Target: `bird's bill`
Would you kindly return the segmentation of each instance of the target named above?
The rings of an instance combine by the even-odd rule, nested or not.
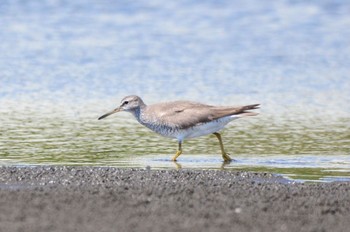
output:
[[[105,114],[98,118],[98,120],[100,120],[104,118],[108,117],[108,116],[121,111],[123,110],[119,107],[117,108],[112,111]]]

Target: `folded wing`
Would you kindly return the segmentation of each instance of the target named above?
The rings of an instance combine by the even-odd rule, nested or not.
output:
[[[158,104],[149,106],[148,110],[159,120],[159,123],[168,125],[169,126],[184,129],[195,126],[199,124],[205,123],[225,117],[233,115],[237,115],[237,117],[252,116],[257,115],[257,113],[248,111],[251,110],[258,109],[259,104],[248,105],[244,106],[231,107],[219,106],[212,106],[194,102],[184,101],[177,101],[176,104]]]

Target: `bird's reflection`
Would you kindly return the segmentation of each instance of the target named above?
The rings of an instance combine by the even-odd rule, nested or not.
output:
[[[223,170],[230,164],[235,161],[233,158],[232,160],[224,161],[222,161],[220,167],[219,165],[218,169]],[[173,161],[174,164],[176,169],[178,170],[182,169],[182,164],[178,161]]]
[[[177,161],[173,161],[174,164],[176,169],[178,169],[176,170],[182,169],[182,165]]]

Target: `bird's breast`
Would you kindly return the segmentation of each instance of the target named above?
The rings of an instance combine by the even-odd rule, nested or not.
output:
[[[222,129],[231,121],[235,119],[235,117],[227,117],[205,123],[201,123],[196,125],[195,126],[183,129],[172,126],[157,123],[157,122],[148,121],[144,120],[139,120],[140,123],[155,132],[165,137],[174,138],[175,138],[180,141],[181,141],[187,138],[193,138],[202,136],[210,134],[218,131]]]

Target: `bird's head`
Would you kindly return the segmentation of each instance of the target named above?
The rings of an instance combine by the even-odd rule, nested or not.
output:
[[[98,118],[98,120],[100,120],[112,114],[122,111],[133,112],[137,110],[139,108],[145,105],[141,98],[135,95],[131,95],[122,99],[121,104],[120,106],[110,112],[107,113]]]

